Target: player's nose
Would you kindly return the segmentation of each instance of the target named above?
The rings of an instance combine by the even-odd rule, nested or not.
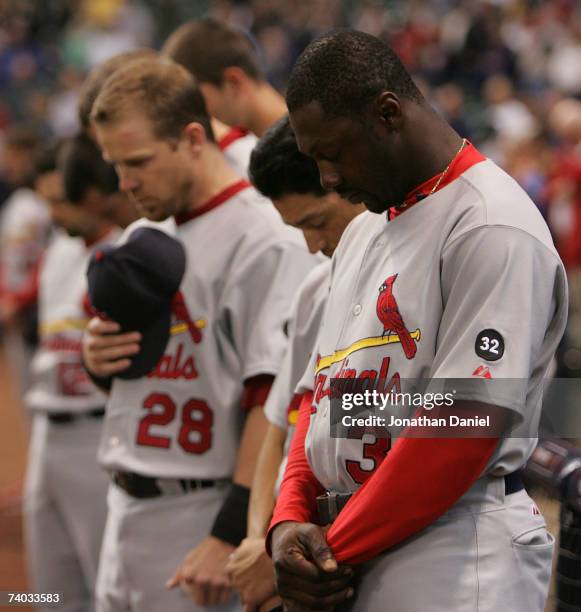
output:
[[[324,241],[319,234],[320,233],[310,230],[302,230],[310,253],[315,254],[318,252],[323,250],[325,246],[325,242]]]
[[[327,191],[331,191],[336,189],[340,185],[341,181],[340,175],[335,168],[331,165],[327,163],[323,162],[319,162],[318,167],[319,165],[320,180],[322,187]]]
[[[118,170],[119,188],[122,192],[128,193],[136,189],[138,182],[135,178],[125,171],[121,170]]]

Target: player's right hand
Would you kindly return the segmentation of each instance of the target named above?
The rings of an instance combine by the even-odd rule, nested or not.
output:
[[[116,374],[128,368],[131,364],[131,357],[137,354],[140,349],[141,334],[137,332],[120,333],[120,327],[118,323],[94,317],[89,321],[83,340],[83,361],[88,370],[97,377],[105,378]]]
[[[286,609],[294,611],[307,610],[322,610],[331,609],[351,597],[355,592],[351,585],[354,573],[351,567],[338,565],[326,541],[324,528],[308,523],[297,523],[288,521],[276,526],[272,535],[272,557],[276,573],[278,590]]]

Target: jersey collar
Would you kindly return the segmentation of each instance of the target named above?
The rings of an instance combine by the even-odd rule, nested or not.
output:
[[[438,191],[455,180],[469,168],[486,159],[468,140],[466,145],[461,152],[454,160],[451,164],[445,176],[434,193]],[[388,209],[387,217],[389,221],[405,212],[415,204],[429,196],[431,191],[442,173],[438,173],[408,193],[402,204],[398,206],[393,206]]]
[[[246,129],[241,127],[236,126],[229,129],[230,130],[224,134],[224,136],[218,140],[217,144],[219,148],[223,151],[229,147],[233,142],[246,136],[250,132]]]
[[[246,179],[242,179],[227,187],[213,197],[201,206],[193,210],[175,216],[176,224],[179,226],[210,211],[227,201],[243,190],[251,186],[251,185]]]

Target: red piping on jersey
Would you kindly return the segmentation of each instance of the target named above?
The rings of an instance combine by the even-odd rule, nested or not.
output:
[[[467,144],[451,163],[445,176],[442,180],[435,192],[441,189],[455,180],[469,168],[487,159],[468,141]],[[403,203],[406,207],[398,206],[400,207],[393,206],[388,209],[388,220],[391,220],[406,211],[418,202],[431,195],[431,191],[441,176],[440,172],[409,192],[405,198]]]
[[[250,131],[246,129],[241,127],[236,126],[231,128],[223,137],[218,140],[217,144],[219,148],[223,151],[229,147],[233,142],[246,136]]]
[[[244,389],[241,403],[241,407],[244,412],[248,412],[257,406],[263,406],[265,403],[269,394],[271,387],[274,381],[274,375],[261,374],[248,379],[244,383]]]
[[[201,206],[188,212],[176,215],[175,220],[177,225],[183,224],[212,210],[213,209],[226,202],[241,191],[251,186],[250,182],[244,179],[242,179],[232,184],[211,198],[211,199]]]

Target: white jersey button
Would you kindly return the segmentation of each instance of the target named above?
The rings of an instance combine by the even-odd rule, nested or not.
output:
[[[360,314],[362,310],[362,306],[360,304],[356,304],[353,308],[353,312],[354,316],[358,316]]]

